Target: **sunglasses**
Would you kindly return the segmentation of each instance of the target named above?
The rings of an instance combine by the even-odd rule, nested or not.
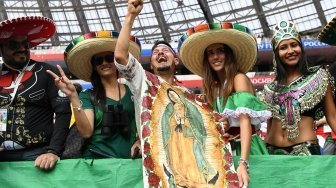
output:
[[[3,45],[5,46],[9,49],[13,51],[19,50],[21,47],[22,45],[25,49],[29,49],[30,45],[30,42],[26,40],[20,42],[13,40],[9,41],[7,41],[9,42]]]
[[[92,61],[93,65],[97,65],[95,66],[102,65],[104,61],[104,60],[108,63],[113,63],[114,61],[114,55],[108,54],[110,55],[100,56],[94,56]]]

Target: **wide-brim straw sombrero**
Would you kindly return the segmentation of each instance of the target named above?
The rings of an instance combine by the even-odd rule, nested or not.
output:
[[[248,72],[254,65],[256,61],[257,57],[257,45],[255,37],[252,34],[250,30],[246,27],[238,24],[234,24],[226,22],[217,23],[204,24],[191,28],[180,38],[178,48],[180,57],[183,64],[192,72],[202,77],[203,63],[204,53],[207,47],[212,44],[219,43],[223,43],[230,47],[233,51],[240,71],[244,73]]]
[[[318,40],[327,44],[332,45],[336,45],[336,15],[322,30],[319,34],[318,36]]]
[[[27,17],[21,17],[13,19],[5,20],[0,22],[0,43],[4,43],[14,37],[19,36],[26,36],[28,41],[30,42],[30,48],[36,46],[52,37],[56,31],[55,24],[52,20],[46,17],[38,16],[31,16]]]
[[[68,68],[70,72],[80,79],[90,82],[90,78],[92,73],[92,69],[91,58],[96,54],[108,51],[114,52],[117,40],[119,33],[115,31],[98,31],[96,32],[90,32],[76,38],[69,44],[65,50],[64,55],[65,61]],[[141,46],[140,42],[135,36],[130,36],[130,45],[129,52],[136,58],[140,58]]]

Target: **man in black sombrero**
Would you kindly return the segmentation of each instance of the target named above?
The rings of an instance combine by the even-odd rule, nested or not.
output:
[[[30,59],[30,48],[31,48],[51,38],[55,31],[55,23],[50,19],[45,17],[35,16],[7,20],[0,22],[0,50],[2,58],[1,64],[0,85],[0,109],[2,114],[6,114],[7,118],[7,122],[0,124],[0,161],[12,161],[35,160],[35,166],[42,169],[52,169],[56,163],[63,149],[64,141],[66,137],[70,120],[71,112],[69,101],[65,95],[57,89],[54,83],[54,79],[49,76],[46,70],[56,70],[53,66]]]

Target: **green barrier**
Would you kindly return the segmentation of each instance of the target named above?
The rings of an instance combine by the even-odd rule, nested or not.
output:
[[[60,160],[55,169],[51,171],[43,171],[33,167],[33,162],[4,162],[0,163],[0,187],[11,188],[43,188],[55,187],[68,188],[87,187],[92,188],[96,187],[107,188],[142,188],[142,171],[141,160],[119,159],[102,159],[94,160],[91,166],[92,160],[78,159]],[[336,156],[307,156],[303,157],[291,156],[250,156],[250,183],[249,188],[330,188],[336,187],[336,179],[334,175],[336,171]]]

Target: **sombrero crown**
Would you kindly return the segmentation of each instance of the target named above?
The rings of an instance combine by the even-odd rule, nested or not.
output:
[[[320,40],[320,41],[330,45],[336,45],[336,15],[322,30],[319,34],[318,36],[318,40]]]
[[[219,23],[204,24],[188,29],[186,33],[182,35],[179,41],[178,48],[180,57],[183,64],[192,72],[202,77],[203,73],[203,64],[204,54],[207,47],[212,44],[219,43],[224,43],[232,49],[240,71],[244,73],[248,72],[254,65],[256,61],[257,57],[257,44],[255,38],[252,34],[251,30],[244,26],[237,24],[226,22]]]
[[[92,72],[91,58],[95,55],[104,52],[109,51],[114,52],[117,40],[119,33],[115,31],[99,31],[87,33],[76,38],[69,44],[65,50],[64,54],[64,58],[69,71],[77,77],[83,80],[87,81],[91,81],[90,79]],[[129,52],[136,58],[140,58],[141,46],[140,42],[135,36],[130,36],[130,47]]]
[[[300,35],[294,23],[289,21],[280,21],[273,29],[274,35],[273,33],[272,42],[272,46],[274,51],[278,46],[281,41],[289,39],[294,39],[301,43],[301,40]]]
[[[56,30],[54,22],[50,19],[46,17],[38,16],[31,16],[29,17],[21,17],[13,19],[1,21],[0,24],[0,44],[4,43],[10,39],[17,36],[26,36],[28,41],[30,42],[30,47],[33,47],[47,40],[52,37]]]

